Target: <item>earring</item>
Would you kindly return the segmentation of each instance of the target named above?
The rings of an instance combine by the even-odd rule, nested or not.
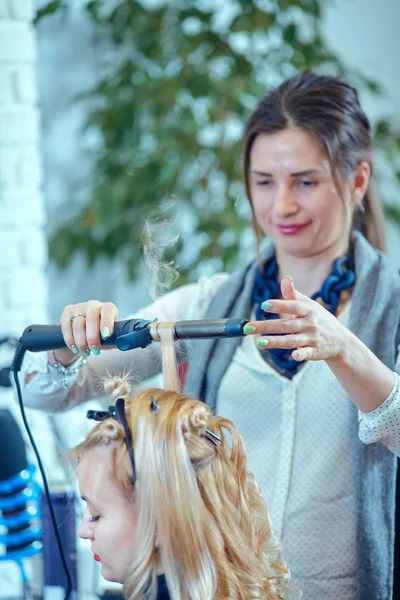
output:
[[[365,208],[363,204],[361,202],[358,206],[360,211],[364,216],[365,213]]]

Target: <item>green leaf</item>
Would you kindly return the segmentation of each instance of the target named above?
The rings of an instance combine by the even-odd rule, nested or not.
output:
[[[399,226],[400,226],[400,208],[396,206],[389,204],[385,204],[384,207],[384,212],[385,214],[388,218]]]
[[[64,0],[52,0],[45,5],[41,8],[37,10],[36,15],[34,20],[34,24],[37,25],[40,20],[53,14],[57,12],[62,11],[65,13],[66,10],[68,10],[68,3]]]
[[[297,41],[298,36],[297,27],[295,23],[290,23],[283,31],[283,37],[284,41],[291,45],[296,43]]]
[[[88,2],[85,8],[86,11],[94,22],[98,24],[102,23],[103,20],[101,12],[101,9],[104,8],[104,4],[103,0],[93,0]]]

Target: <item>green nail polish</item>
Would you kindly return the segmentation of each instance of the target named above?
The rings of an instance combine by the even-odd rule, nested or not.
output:
[[[261,309],[263,310],[267,310],[271,309],[273,305],[269,302],[267,301],[265,301],[261,303]]]
[[[111,336],[110,330],[107,326],[102,329],[101,336],[104,340],[105,339]]]
[[[264,339],[265,338],[260,338],[257,342],[258,347],[263,348],[267,346],[268,346],[268,340]]]
[[[70,349],[71,349],[71,350],[74,354],[78,354],[79,352],[78,348],[74,345],[72,345]]]
[[[82,353],[85,358],[87,358],[91,353],[89,349],[86,350],[82,352],[84,353]]]
[[[92,354],[98,356],[100,353],[100,348],[96,345],[92,345],[91,350]]]
[[[297,352],[297,357],[300,362],[302,359],[302,354],[301,352]]]
[[[293,284],[293,279],[290,275],[286,275],[282,278],[286,278],[289,279]]]
[[[256,328],[253,326],[249,325],[245,325],[243,329],[243,332],[246,334],[250,334],[254,332]]]

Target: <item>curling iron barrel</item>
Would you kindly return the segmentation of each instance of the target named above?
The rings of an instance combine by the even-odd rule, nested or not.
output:
[[[101,342],[103,346],[115,346],[120,350],[124,351],[140,347],[144,348],[155,341],[160,342],[160,328],[172,327],[174,339],[198,339],[232,337],[244,336],[243,327],[248,321],[243,319],[232,318],[223,320],[202,320],[167,322],[152,321],[141,319],[131,319],[114,322],[114,334]],[[34,352],[59,349],[66,347],[60,326],[50,325],[30,325],[24,331],[20,341],[25,349]]]

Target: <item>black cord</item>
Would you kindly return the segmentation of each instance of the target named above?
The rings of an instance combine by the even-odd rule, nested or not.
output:
[[[26,431],[36,457],[39,469],[42,477],[45,495],[47,500],[53,529],[58,547],[61,560],[67,580],[67,588],[64,600],[68,600],[71,594],[72,588],[72,581],[70,572],[66,560],[60,536],[52,502],[47,479],[42,461],[27,419],[23,402],[18,373],[26,349],[20,341],[16,350],[13,358],[11,367],[16,385],[17,395],[22,418]]]

